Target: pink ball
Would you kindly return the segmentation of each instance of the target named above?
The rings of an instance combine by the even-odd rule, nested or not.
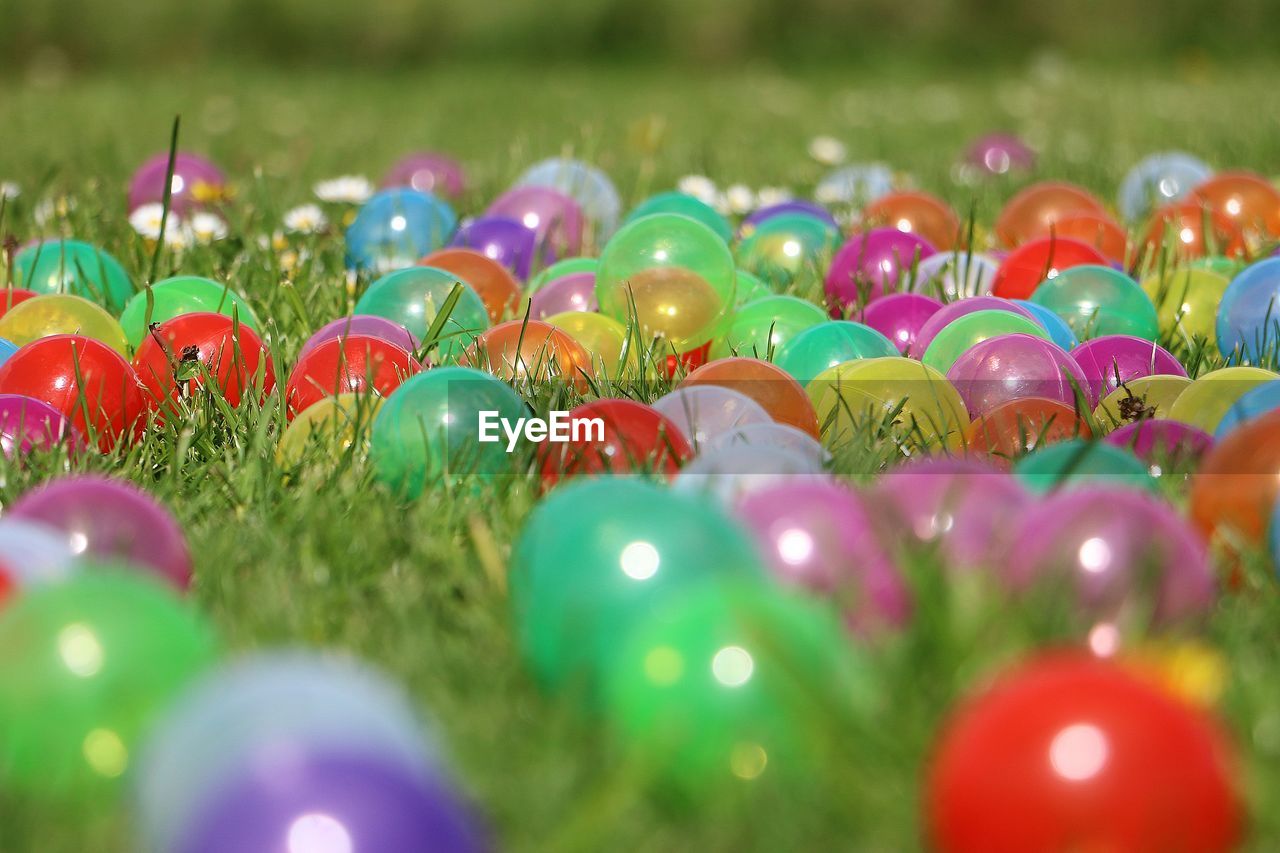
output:
[[[334,320],[321,327],[302,346],[297,357],[299,361],[318,346],[328,340],[356,335],[378,338],[401,347],[411,354],[415,354],[420,345],[414,334],[400,324],[388,319],[373,315],[353,315]]]
[[[926,295],[913,293],[897,293],[884,296],[868,305],[863,311],[862,322],[885,335],[904,356],[918,356],[921,352],[914,346],[920,331],[929,318],[943,308],[942,302]]]
[[[920,260],[935,253],[933,246],[927,241],[914,234],[884,227],[853,235],[835,254],[825,280],[825,287],[829,304],[836,310],[865,305],[909,283],[911,271]]]
[[[1113,445],[1127,449],[1148,464],[1162,464],[1175,463],[1180,460],[1195,461],[1210,449],[1214,442],[1213,436],[1194,426],[1180,422],[1164,419],[1142,419],[1121,426],[1106,436],[1105,441]]]
[[[170,211],[183,218],[202,207],[217,201],[225,192],[227,180],[224,174],[214,163],[203,156],[186,152],[177,152],[174,162]],[[136,171],[131,179],[128,196],[129,213],[148,203],[162,203],[168,166],[169,154],[165,152],[151,157]]]
[[[407,155],[395,163],[383,178],[380,187],[384,189],[405,187],[455,199],[462,195],[465,189],[465,176],[461,165],[454,159],[442,154],[427,152],[415,152]]]
[[[550,257],[570,257],[582,253],[584,221],[582,210],[574,199],[551,188],[535,185],[525,185],[512,188],[495,200],[486,211],[486,216],[502,216],[517,220],[536,235],[538,244],[551,252]]]
[[[913,352],[923,354],[936,337],[948,324],[961,317],[978,311],[991,310],[1000,310],[1012,313],[1037,322],[1029,311],[1011,300],[993,296],[976,296],[962,299],[949,303],[930,317],[921,327],[913,347]]]
[[[530,316],[534,319],[542,320],[560,313],[571,311],[580,312],[594,312],[598,310],[598,304],[595,288],[595,272],[585,271],[561,276],[540,287],[530,298]]]
[[[1088,396],[1089,386],[1080,367],[1070,355],[1051,342],[1026,334],[1007,334],[988,339],[973,346],[959,356],[947,373],[947,379],[955,386],[972,418],[976,418],[1009,401],[1029,397],[1048,398],[1075,408],[1077,387]],[[1098,403],[1092,397],[1089,401],[1090,409]]]
[[[1101,400],[1123,383],[1142,377],[1157,375],[1188,376],[1185,368],[1171,353],[1154,342],[1137,337],[1122,335],[1109,335],[1091,339],[1074,348],[1070,353],[1082,369],[1097,399]]]

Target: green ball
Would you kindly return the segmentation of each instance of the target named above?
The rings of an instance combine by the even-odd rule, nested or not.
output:
[[[1207,256],[1200,258],[1192,259],[1188,265],[1191,269],[1202,269],[1219,274],[1231,279],[1245,268],[1246,264],[1237,259],[1221,256]]]
[[[586,257],[576,257],[559,260],[553,263],[530,278],[524,289],[525,295],[530,295],[537,291],[546,284],[561,277],[582,272],[595,272],[598,266],[598,259]]]
[[[1046,494],[1056,489],[1087,484],[1097,484],[1127,487],[1154,492],[1158,489],[1157,482],[1143,462],[1126,450],[1104,442],[1074,439],[1041,447],[1021,458],[1014,466],[1014,473],[1030,491],[1036,494]]]
[[[390,273],[374,281],[356,303],[354,314],[379,316],[403,325],[425,344],[427,334],[444,304],[457,284],[463,284],[461,295],[439,333],[438,348],[433,358],[438,361],[455,361],[475,339],[490,326],[489,316],[483,300],[467,282],[461,280],[453,273],[433,267],[419,266]]]
[[[215,634],[197,611],[136,569],[107,563],[82,566],[78,574],[64,582],[27,589],[0,610],[0,787],[59,797],[83,796],[110,787],[130,766],[140,737],[178,692],[216,658]]]
[[[825,605],[766,585],[706,583],[685,595],[669,597],[632,630],[606,673],[606,712],[617,734],[637,759],[653,769],[663,791],[677,793],[695,801],[738,786],[774,781],[790,786],[811,779],[829,758],[833,746],[875,709],[877,691],[870,666]]]
[[[1081,341],[1108,335],[1128,335],[1155,341],[1160,337],[1157,311],[1151,300],[1138,283],[1125,274],[1110,267],[1098,265],[1084,265],[1065,269],[1056,277],[1040,283],[1030,300],[1052,311],[1068,323]]]
[[[840,233],[829,223],[808,214],[785,214],[769,218],[761,223],[737,246],[735,257],[742,268],[761,276],[777,288],[781,288],[806,275],[816,281],[821,278],[827,261],[838,245]]]
[[[734,355],[767,358],[771,348],[775,353],[797,335],[806,330],[827,322],[829,318],[825,311],[812,303],[794,296],[772,295],[746,304],[734,311],[722,334],[711,344],[710,359],[719,359]]]
[[[262,331],[257,317],[243,297],[228,287],[210,279],[192,276],[180,276],[159,281],[150,287],[153,302],[150,323],[162,323],[175,317],[191,313],[208,312],[237,317],[241,323],[258,333]],[[120,322],[129,345],[136,349],[147,334],[147,289],[144,288],[129,299],[120,317]]]
[[[712,207],[692,196],[678,191],[669,191],[652,196],[639,204],[632,210],[624,222],[628,223],[646,216],[662,213],[686,216],[704,224],[717,234],[724,242],[729,243],[733,237],[733,230],[729,221]]]
[[[876,330],[858,322],[841,320],[824,322],[799,332],[776,350],[774,362],[804,386],[823,372],[845,362],[866,358],[897,357],[901,355],[889,338]]]
[[[477,477],[488,477],[511,472],[513,455],[507,452],[507,438],[497,427],[498,442],[481,442],[481,412],[492,412],[494,424],[499,417],[513,423],[530,413],[522,398],[507,384],[487,373],[470,368],[442,367],[414,375],[397,388],[382,404],[373,423],[369,451],[376,478],[402,498],[417,498],[429,484],[471,482]]]
[[[511,597],[520,647],[537,679],[548,688],[562,687],[573,678],[585,678],[589,688],[598,686],[598,678],[626,628],[664,600],[684,595],[692,584],[711,578],[741,577],[764,583],[765,569],[754,542],[746,530],[705,499],[633,478],[608,477],[571,482],[550,493],[529,517],[515,545],[510,566]]]
[[[92,300],[118,314],[135,294],[135,287],[122,265],[110,254],[88,243],[74,240],[46,240],[20,251],[14,259],[14,285],[41,294],[67,293]]]
[[[1031,335],[1046,340],[1052,340],[1044,327],[1035,321],[1011,312],[996,309],[977,311],[960,317],[947,324],[930,343],[920,361],[945,375],[954,363],[962,354],[975,345],[991,338],[1015,333]]]

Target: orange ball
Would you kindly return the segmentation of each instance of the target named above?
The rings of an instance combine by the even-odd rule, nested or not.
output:
[[[1190,510],[1192,518],[1207,538],[1219,533],[1225,534],[1229,541],[1245,545],[1265,545],[1272,510],[1280,493],[1280,412],[1273,412],[1246,423],[1231,432],[1208,452],[1192,480]]]
[[[543,381],[554,378],[570,382],[580,393],[589,389],[589,381],[594,375],[591,356],[571,335],[545,322],[533,320],[512,320],[492,327],[479,336],[468,349],[461,360],[462,364],[485,370],[505,380],[513,379]]]
[[[786,372],[772,363],[746,357],[731,357],[712,361],[694,370],[680,383],[680,387],[698,384],[712,384],[738,391],[753,399],[763,407],[776,422],[797,428],[819,440],[821,434],[814,405],[802,386]]]
[[[1171,243],[1175,248],[1175,257],[1179,259],[1195,259],[1211,254],[1210,235],[1213,243],[1212,252],[1235,257],[1243,252],[1244,243],[1233,223],[1221,214],[1205,207],[1201,202],[1189,199],[1163,206],[1153,214],[1145,237],[1145,249],[1148,261],[1158,258],[1165,246]],[[1210,231],[1206,235],[1206,225]]]
[[[1055,236],[1076,239],[1096,249],[1109,260],[1123,264],[1128,261],[1128,236],[1125,230],[1108,215],[1095,213],[1079,213],[1062,217],[1054,226]]]
[[[996,407],[971,423],[966,434],[966,444],[972,452],[986,454],[997,460],[1012,460],[1039,446],[1091,435],[1091,431],[1085,419],[1071,407],[1059,401],[1035,397],[1025,397],[1011,400]]]
[[[995,230],[1001,241],[1011,249],[1031,239],[1047,235],[1052,226],[1067,216],[1083,213],[1106,215],[1105,207],[1096,197],[1082,188],[1064,182],[1041,182],[1025,188],[1007,202],[996,221]]]
[[[434,267],[452,273],[471,286],[481,298],[487,309],[491,322],[498,323],[505,317],[514,314],[518,307],[522,289],[512,274],[502,265],[480,252],[464,248],[446,248],[431,253],[420,260],[417,265]]]
[[[1258,240],[1267,236],[1280,237],[1280,190],[1258,175],[1248,172],[1225,172],[1210,178],[1194,189],[1192,198],[1199,200],[1232,223],[1235,232],[1250,240]]]
[[[871,226],[886,226],[922,237],[940,251],[950,251],[964,243],[964,237],[962,223],[950,206],[940,199],[928,193],[913,191],[902,191],[887,194],[868,205],[863,212],[864,224]]]

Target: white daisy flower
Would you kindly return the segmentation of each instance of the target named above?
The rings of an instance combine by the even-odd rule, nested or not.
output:
[[[164,209],[162,203],[150,203],[141,205],[132,212],[129,217],[129,223],[138,234],[149,240],[154,240],[159,238]],[[174,233],[181,230],[181,224],[179,219],[171,210],[164,221],[166,234]]]
[[[319,182],[313,186],[314,193],[321,201],[333,203],[362,204],[370,198],[375,190],[373,185],[365,176],[350,175]]]
[[[21,196],[21,189],[16,183],[9,181],[0,182],[0,198],[9,200],[16,199]]]
[[[77,204],[74,198],[67,196],[61,196],[56,198],[47,198],[41,201],[33,211],[33,217],[36,223],[42,226],[57,218],[64,218],[77,208]]]
[[[323,231],[328,226],[328,220],[319,206],[314,204],[306,204],[292,208],[284,215],[283,222],[285,229],[292,233],[313,234]]]
[[[844,162],[847,156],[847,148],[841,141],[831,136],[822,135],[813,138],[809,143],[808,152],[812,159],[822,164],[830,166],[838,165]]]
[[[207,244],[224,239],[228,236],[228,225],[219,215],[209,212],[198,212],[192,215],[187,227],[193,240],[201,244]]]
[[[680,192],[693,197],[707,204],[713,204],[717,195],[716,187],[713,181],[703,175],[688,175],[678,180],[677,187]]]
[[[741,215],[748,213],[755,208],[756,204],[754,194],[750,188],[742,184],[736,184],[727,188],[724,195],[725,205],[730,213]]]
[[[184,224],[179,224],[178,227],[170,228],[166,228],[164,241],[166,246],[171,249],[178,251],[188,249],[194,242],[194,236],[189,226]]]
[[[782,187],[763,187],[756,193],[756,202],[759,207],[766,207],[787,202],[794,198],[793,194],[789,189]]]

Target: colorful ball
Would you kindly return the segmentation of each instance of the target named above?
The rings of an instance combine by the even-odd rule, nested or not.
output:
[[[584,223],[583,211],[575,199],[564,193],[546,186],[526,184],[516,186],[499,196],[486,211],[486,216],[499,216],[514,219],[535,234],[535,248],[534,266],[540,268],[556,258],[582,254]]]
[[[825,279],[825,289],[828,301],[833,308],[845,310],[863,306],[887,293],[905,289],[912,283],[917,264],[935,253],[934,247],[922,237],[883,226],[852,236],[837,252],[832,260]]]
[[[992,338],[1013,335],[1022,335],[1039,338],[1049,344],[1049,336],[1042,326],[1035,321],[1004,310],[983,310],[966,314],[952,321],[940,329],[921,356],[921,362],[941,373],[946,374],[959,358],[974,346]]]
[[[884,296],[867,305],[862,312],[862,322],[880,332],[894,344],[901,355],[920,356],[914,350],[920,332],[929,319],[943,308],[943,303],[931,297],[916,293],[897,293]]]
[[[1272,258],[1250,265],[1230,282],[1218,308],[1216,322],[1218,347],[1224,357],[1235,362],[1255,362],[1271,355],[1280,340],[1280,315],[1276,314],[1280,302],[1280,258]]]
[[[98,305],[78,296],[56,294],[36,297],[23,302],[6,313],[0,320],[0,336],[20,346],[49,336],[76,334],[102,342],[122,355],[127,355],[129,347],[121,326],[112,315]]]
[[[737,308],[728,318],[721,336],[712,342],[710,358],[722,358],[737,355],[763,359],[775,354],[799,333],[829,321],[826,313],[816,305],[794,296],[770,295]]]
[[[385,275],[373,282],[356,303],[355,313],[374,315],[390,320],[406,328],[423,346],[435,347],[440,361],[455,360],[479,335],[489,328],[489,314],[485,304],[467,282],[459,281],[456,275],[434,267],[413,267]],[[460,297],[436,333],[435,340],[428,340],[428,333],[439,320],[439,315],[455,288],[460,288]]]
[[[457,216],[446,202],[431,194],[404,187],[379,191],[362,206],[346,232],[346,262],[349,267],[362,272],[383,273],[410,267],[427,254],[444,246],[457,226]]]
[[[499,262],[476,250],[461,248],[445,248],[433,252],[420,259],[419,265],[441,269],[454,274],[472,287],[486,305],[491,323],[496,323],[518,312],[522,288],[510,271]]]
[[[1094,484],[1150,491],[1157,490],[1157,484],[1146,466],[1133,454],[1113,444],[1076,438],[1041,447],[1019,459],[1014,465],[1013,472],[1033,494],[1042,495],[1059,490],[1066,490]]]
[[[1123,273],[1106,266],[1084,265],[1070,268],[1039,285],[1029,300],[1052,310],[1068,324],[1081,340],[1108,335],[1131,335],[1153,341],[1159,338],[1159,325],[1156,310],[1149,297],[1135,281]]]
[[[1026,397],[1035,397],[1056,400],[1070,406],[1075,406],[1078,393],[1089,399],[1088,385],[1081,367],[1073,358],[1051,342],[1029,334],[1015,333],[991,337],[968,348],[953,362],[946,375],[963,400],[971,417],[975,418],[1010,400]]]
[[[218,394],[232,407],[238,407],[244,399],[255,398],[261,402],[276,386],[274,365],[270,352],[253,330],[222,314],[199,312],[179,315],[160,324],[143,340],[134,357],[132,365],[153,406],[167,414],[177,414],[179,400],[193,395],[192,389],[201,388]],[[207,386],[211,379],[213,388]]]
[[[1117,334],[1095,337],[1076,346],[1070,353],[1084,371],[1092,401],[1104,398],[1124,385],[1128,385],[1141,378],[1152,376],[1186,376],[1186,370],[1172,354],[1152,341],[1130,335]]]
[[[1002,209],[995,224],[995,230],[1001,241],[1010,248],[1021,246],[1031,240],[1049,235],[1057,221],[1067,216],[1080,213],[1106,214],[1104,206],[1096,197],[1082,188],[1068,183],[1047,181],[1034,184],[1022,190],[1009,200]]]
[[[626,218],[626,224],[654,214],[674,214],[691,218],[705,225],[713,231],[727,244],[733,239],[733,230],[728,220],[709,205],[700,200],[682,192],[670,191],[652,196],[635,207]]]
[[[496,262],[511,272],[519,280],[527,280],[533,271],[557,260],[549,247],[539,247],[536,232],[528,228],[520,221],[511,217],[487,215],[465,222],[458,230],[450,243],[450,247],[474,250]]]
[[[1273,381],[1280,377],[1274,372],[1254,367],[1227,367],[1201,375],[1174,400],[1167,413],[1167,418],[1195,426],[1212,434],[1231,407],[1246,393],[1256,387]]]
[[[382,339],[401,348],[410,353],[416,353],[420,346],[418,339],[402,325],[382,317],[371,315],[353,314],[327,323],[311,335],[298,351],[299,362],[319,345],[329,340],[343,338],[353,335],[360,335]]]
[[[227,180],[221,169],[203,155],[178,151],[173,158],[172,176],[170,180],[170,210],[181,218],[223,200],[228,196]],[[160,204],[164,201],[166,177],[170,175],[169,152],[154,155],[144,162],[132,176],[128,193],[128,209],[130,213],[146,204]]]
[[[1125,174],[1118,191],[1119,210],[1126,220],[1133,222],[1143,218],[1154,209],[1182,199],[1213,174],[1212,169],[1202,161],[1192,155],[1174,151],[1149,155],[1138,162]]]
[[[118,261],[105,251],[85,242],[73,240],[45,240],[22,250],[15,255],[13,273],[15,284],[39,294],[73,294],[106,306],[113,312],[121,312],[136,291],[127,273]]]
[[[210,279],[193,276],[179,276],[158,282],[134,295],[129,301],[120,317],[120,324],[130,347],[137,349],[149,332],[148,324],[162,323],[183,314],[203,312],[218,313],[231,317],[261,335],[262,328],[257,317],[245,299],[227,286]]]
[[[740,391],[718,385],[694,385],[674,389],[653,403],[653,408],[671,421],[688,440],[697,451],[721,435],[733,429],[751,424],[774,423],[769,414],[758,402]]]
[[[777,349],[774,355],[774,362],[803,385],[807,385],[822,372],[845,362],[861,358],[881,358],[897,355],[898,351],[893,342],[882,333],[868,326],[848,320],[834,320],[804,329]]]
[[[1002,260],[992,282],[991,291],[995,296],[1011,299],[1030,299],[1042,282],[1052,279],[1068,269],[1083,265],[1106,265],[1106,257],[1090,245],[1078,240],[1056,236],[1027,241],[1011,252]]]
[[[351,335],[325,341],[299,360],[289,375],[284,392],[290,418],[327,398],[347,394],[361,394],[388,397],[408,378],[422,371],[422,366],[412,355],[396,345],[379,338],[360,335]]]

